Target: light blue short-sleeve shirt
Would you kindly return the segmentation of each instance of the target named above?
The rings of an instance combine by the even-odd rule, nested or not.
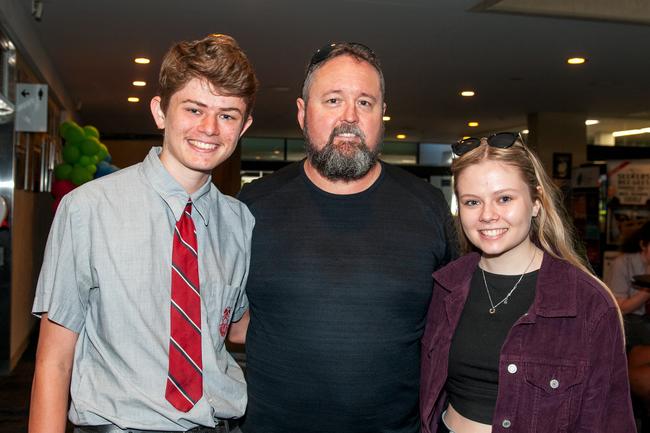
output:
[[[81,186],[65,196],[58,209],[49,236],[33,308],[34,314],[47,313],[49,319],[79,334],[75,350],[71,386],[72,402],[68,417],[75,425],[98,425],[111,423],[123,428],[150,430],[187,430],[197,426],[215,426],[215,419],[226,419],[242,416],[247,402],[245,381],[241,370],[226,350],[224,340],[230,321],[239,319],[249,306],[244,291],[250,259],[250,243],[254,220],[245,205],[233,198],[221,194],[210,181],[190,196],[163,167],[158,156],[161,148],[153,148],[143,162]],[[203,397],[187,414],[177,410],[164,398],[168,364],[172,239],[174,227],[190,197],[194,203],[192,217],[196,228],[199,260],[204,391]]]

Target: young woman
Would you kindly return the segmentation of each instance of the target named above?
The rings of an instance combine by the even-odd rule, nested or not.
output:
[[[463,140],[452,147],[457,156],[452,165],[462,233],[471,252],[434,273],[434,289],[422,344],[421,415],[423,432],[484,433],[495,432],[550,433],[561,432],[636,432],[631,407],[620,312],[610,291],[590,273],[575,249],[569,221],[560,205],[558,193],[537,157],[523,143],[517,133],[499,133],[488,138]]]

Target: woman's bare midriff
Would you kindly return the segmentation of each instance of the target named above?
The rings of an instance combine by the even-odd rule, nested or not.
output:
[[[449,404],[444,417],[445,424],[455,433],[491,433],[492,429],[491,425],[480,423],[466,418],[460,414]]]

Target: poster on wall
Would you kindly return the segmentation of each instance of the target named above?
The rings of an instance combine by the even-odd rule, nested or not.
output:
[[[636,160],[632,161],[610,161],[607,166],[608,188],[607,243],[613,245],[620,245],[646,222],[650,219],[650,160]]]
[[[608,202],[623,205],[640,205],[645,206],[650,200],[650,161],[646,160],[637,160],[633,161],[614,161],[608,162]]]

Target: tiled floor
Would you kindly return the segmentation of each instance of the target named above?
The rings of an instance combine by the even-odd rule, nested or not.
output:
[[[30,389],[34,366],[34,351],[30,348],[18,365],[10,375],[0,377],[0,433],[18,433],[27,432],[27,421],[29,402]]]

